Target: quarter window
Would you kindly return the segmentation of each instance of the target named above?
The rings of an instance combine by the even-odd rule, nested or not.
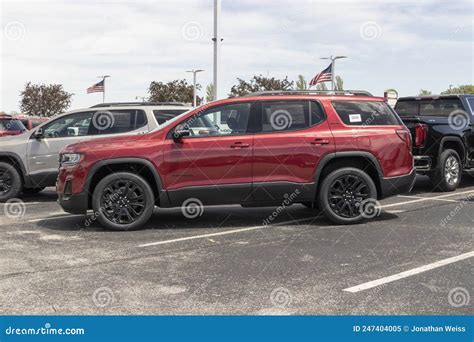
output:
[[[354,126],[361,126],[396,125],[400,125],[401,122],[397,115],[385,102],[363,101],[334,101],[332,104],[338,115],[344,123],[344,124]]]

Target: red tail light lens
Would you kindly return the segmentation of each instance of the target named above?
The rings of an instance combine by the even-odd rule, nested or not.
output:
[[[416,124],[415,125],[415,147],[423,147],[425,144],[427,139],[428,131],[428,127],[426,124],[418,123]]]

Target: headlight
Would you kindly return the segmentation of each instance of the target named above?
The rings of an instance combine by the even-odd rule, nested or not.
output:
[[[78,164],[81,160],[82,158],[82,154],[74,153],[65,153],[60,156],[60,165],[63,166],[70,166]]]

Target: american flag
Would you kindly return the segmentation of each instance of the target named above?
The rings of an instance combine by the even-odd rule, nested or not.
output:
[[[99,82],[90,87],[87,88],[87,93],[102,92],[104,92],[104,80],[103,80]]]
[[[309,85],[311,86],[315,85],[319,83],[330,81],[332,80],[332,62],[328,67],[319,73],[310,81]]]

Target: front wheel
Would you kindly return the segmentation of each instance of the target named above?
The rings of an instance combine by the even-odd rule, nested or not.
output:
[[[15,167],[8,163],[0,162],[0,202],[4,202],[8,200],[16,197],[20,194],[22,187],[22,179],[18,171]]]
[[[377,192],[374,182],[368,174],[361,170],[356,168],[346,167],[334,171],[329,174],[323,179],[318,196],[318,206],[332,222],[339,224],[353,224],[361,222],[365,218],[371,218],[376,210],[380,210],[379,208],[375,208],[376,204]],[[366,208],[372,212],[365,213]]]
[[[431,176],[433,184],[437,190],[445,192],[454,191],[459,185],[461,181],[461,173],[462,169],[459,155],[456,151],[451,149],[447,149],[442,152],[439,159],[437,168]]]
[[[115,230],[122,231],[139,229],[148,221],[152,214],[154,209],[154,197],[153,192],[148,182],[141,177],[135,174],[126,172],[119,172],[105,177],[99,182],[94,190],[92,198],[92,206],[94,211],[94,215],[98,217],[98,221],[105,227],[111,230]]]

